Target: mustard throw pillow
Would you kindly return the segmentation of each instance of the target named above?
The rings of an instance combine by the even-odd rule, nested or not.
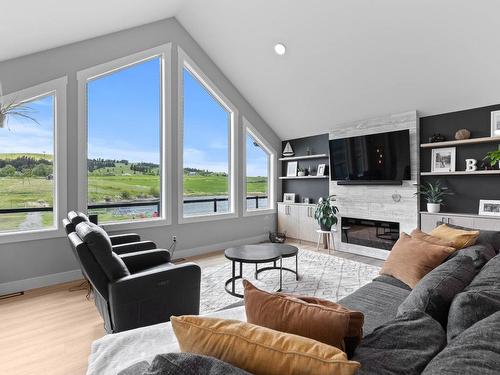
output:
[[[339,349],[308,338],[281,332],[239,321],[197,316],[171,317],[172,327],[178,340],[181,351],[211,356],[219,359],[256,375],[297,375],[306,373],[313,373],[317,375],[351,375],[356,373],[361,365],[357,362],[347,360],[346,354]]]
[[[453,241],[444,240],[437,237],[432,236],[418,229],[414,229],[411,233],[411,237],[423,240],[427,242],[439,245],[450,247],[455,247],[452,245],[454,245]]]
[[[470,231],[452,228],[446,225],[447,224],[442,224],[431,231],[430,235],[439,238],[443,240],[452,242],[454,247],[457,249],[460,249],[471,246],[475,244],[480,233],[479,231]]]
[[[413,289],[420,280],[428,273],[443,262],[449,255],[455,251],[455,248],[433,244],[420,239],[410,237],[407,233],[402,232],[398,240],[391,250],[387,259],[383,265],[380,274],[392,276],[402,281]]]

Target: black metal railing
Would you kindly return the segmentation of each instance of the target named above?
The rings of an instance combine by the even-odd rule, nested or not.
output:
[[[157,211],[160,212],[160,202],[159,198],[154,200],[127,202],[117,202],[119,203],[112,202],[88,205],[88,209],[100,209],[119,208],[132,207],[155,206],[157,207]],[[41,212],[49,212],[53,210],[53,207],[26,207],[22,208],[0,208],[0,214],[24,213]],[[226,197],[213,197],[215,198],[186,199],[182,202],[185,204],[204,203],[213,202],[213,212],[218,212],[217,203],[227,201],[230,199]],[[246,200],[255,200],[256,208],[257,210],[259,207],[259,200],[267,199],[267,196],[247,196]]]

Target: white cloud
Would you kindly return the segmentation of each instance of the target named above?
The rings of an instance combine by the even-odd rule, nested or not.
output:
[[[200,169],[207,170],[215,172],[228,172],[228,166],[227,162],[210,161],[209,155],[205,151],[193,148],[185,148],[184,151],[184,166],[187,167]]]

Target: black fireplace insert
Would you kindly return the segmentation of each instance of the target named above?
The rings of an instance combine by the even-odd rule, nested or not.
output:
[[[342,242],[380,249],[387,250],[391,250],[396,241],[399,239],[400,227],[399,223],[393,222],[374,220],[342,217],[341,222],[341,238]]]

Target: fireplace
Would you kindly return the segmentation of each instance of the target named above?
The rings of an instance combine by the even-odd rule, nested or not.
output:
[[[393,246],[399,237],[400,227],[399,223],[394,222],[374,220],[354,218],[342,217],[341,222],[341,241],[346,243],[387,250],[391,250]]]

